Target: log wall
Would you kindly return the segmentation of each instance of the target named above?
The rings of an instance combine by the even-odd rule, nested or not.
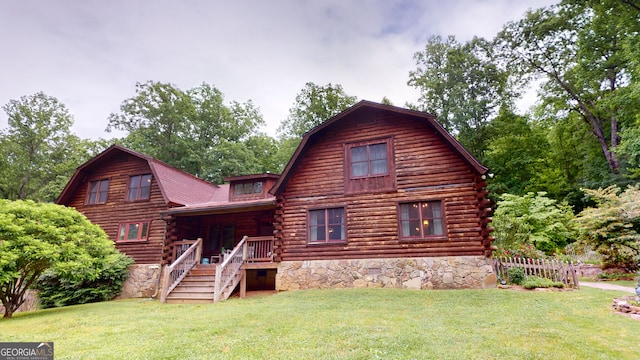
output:
[[[135,262],[139,264],[161,263],[162,245],[165,228],[165,221],[160,218],[160,212],[168,209],[155,178],[152,179],[150,196],[149,200],[137,201],[126,201],[128,182],[130,176],[151,173],[148,163],[144,160],[131,156],[127,156],[102,163],[102,165],[93,167],[91,172],[83,179],[66,205],[74,207],[81,212],[92,222],[99,225],[115,243],[117,248],[124,253],[134,258]],[[120,242],[116,241],[119,224],[137,221],[150,221],[148,241],[136,241]],[[108,199],[106,204],[85,205],[89,181],[109,179]]]
[[[276,236],[275,251],[277,261],[288,261],[326,259],[456,256],[461,255],[474,256],[487,254],[490,243],[486,229],[488,221],[486,206],[484,184],[481,179],[463,159],[424,122],[405,117],[376,116],[374,121],[346,120],[326,128],[308,143],[298,165],[278,200],[275,231]],[[353,194],[345,194],[344,143],[391,137],[395,164],[396,189],[388,191]],[[398,202],[441,200],[446,223],[446,236],[439,239],[408,241],[399,239]],[[339,244],[307,244],[307,213],[310,207],[345,207],[347,220],[347,242]]]

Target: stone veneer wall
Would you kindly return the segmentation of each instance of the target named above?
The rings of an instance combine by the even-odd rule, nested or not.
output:
[[[276,278],[276,290],[280,291],[319,288],[395,288],[418,289],[478,289],[496,287],[496,279],[491,260],[483,256],[462,256],[456,257],[394,258],[372,259],[324,260],[289,261],[282,261],[278,267]]]
[[[161,268],[160,264],[135,264],[130,266],[129,271],[129,276],[123,286],[122,292],[119,298],[138,298],[151,297],[156,291],[160,274]]]

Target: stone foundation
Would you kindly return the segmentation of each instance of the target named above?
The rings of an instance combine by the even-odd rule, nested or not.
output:
[[[129,276],[123,286],[122,292],[119,298],[138,298],[151,297],[156,291],[160,274],[161,268],[160,264],[134,264],[129,267]]]
[[[398,258],[376,259],[322,260],[290,261],[282,261],[278,267],[276,278],[276,290],[280,291],[319,288],[395,288],[418,289],[474,289],[491,288],[496,286],[496,279],[490,259],[482,256],[461,256],[457,257]]]

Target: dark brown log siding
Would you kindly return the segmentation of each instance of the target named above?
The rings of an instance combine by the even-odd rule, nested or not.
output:
[[[103,163],[102,167],[96,167],[89,173],[78,187],[67,205],[75,208],[84,214],[92,222],[99,225],[116,244],[116,248],[134,258],[135,262],[141,264],[160,263],[162,254],[162,241],[165,229],[165,221],[160,218],[160,212],[168,209],[158,186],[156,179],[152,179],[150,198],[148,201],[126,201],[129,176],[152,173],[147,162],[137,158],[130,156],[124,159],[120,159]],[[121,223],[140,221],[150,221],[148,241],[130,242],[116,242],[118,228]],[[107,178],[110,180],[107,200],[107,204],[85,205],[89,181]]]
[[[298,167],[286,186],[277,212],[280,223],[275,225],[278,237],[276,251],[279,260],[433,256],[470,255],[481,255],[485,253],[480,215],[477,174],[440,138],[425,123],[402,117],[379,117],[372,121],[345,121],[325,130],[321,136],[309,143]],[[346,195],[344,181],[344,144],[393,136],[397,190]],[[447,224],[446,229],[447,237],[443,240],[399,241],[398,204],[403,202],[441,200]],[[307,210],[311,208],[345,206],[347,219],[347,244],[307,245]]]

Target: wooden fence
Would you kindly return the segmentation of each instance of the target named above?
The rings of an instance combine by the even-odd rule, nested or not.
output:
[[[523,269],[525,276],[535,276],[548,279],[555,281],[562,282],[566,287],[579,289],[579,284],[576,269],[572,262],[564,262],[557,260],[535,259],[523,258],[499,257],[493,259],[495,272],[498,278],[506,281],[510,281],[508,270],[511,268],[518,267]]]

